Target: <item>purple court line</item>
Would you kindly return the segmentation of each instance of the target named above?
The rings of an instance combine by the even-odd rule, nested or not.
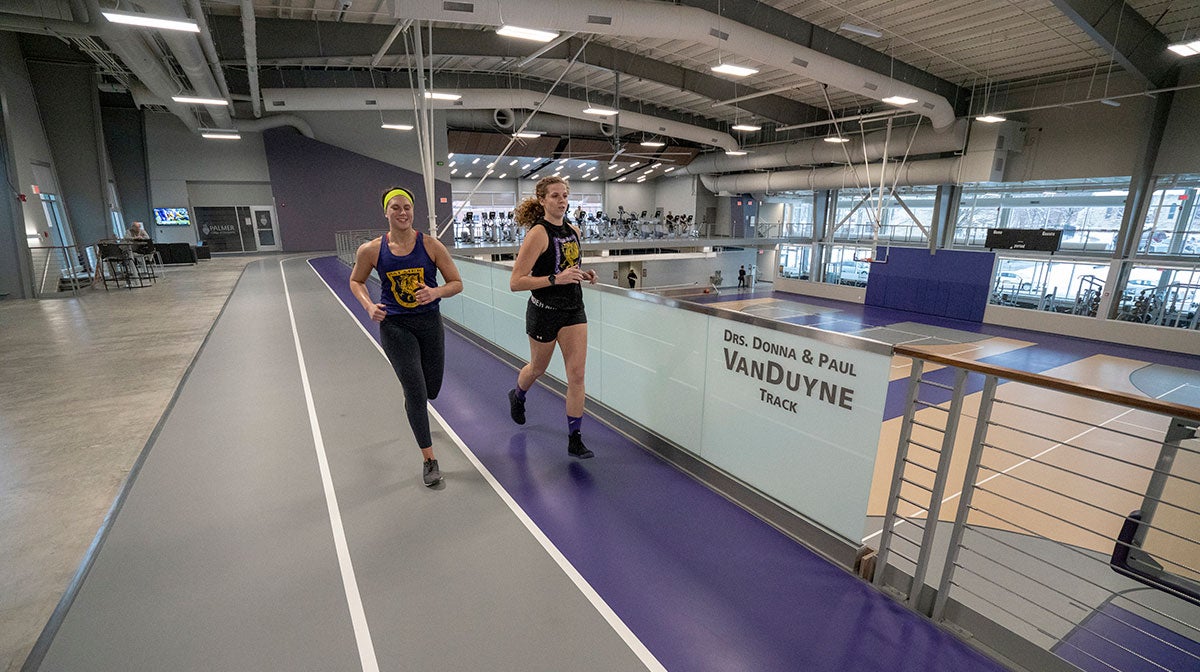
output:
[[[818,556],[596,420],[585,418],[584,435],[598,457],[582,462],[568,458],[562,399],[539,385],[529,391],[526,426],[515,426],[509,418],[505,394],[515,379],[515,369],[448,330],[446,341],[447,376],[441,394],[433,405],[505,489],[605,601],[668,670],[727,670],[840,672],[844,670],[892,670],[898,672],[999,672],[1002,667],[855,577]],[[309,262],[360,320],[366,319],[347,287],[348,269],[333,257]]]

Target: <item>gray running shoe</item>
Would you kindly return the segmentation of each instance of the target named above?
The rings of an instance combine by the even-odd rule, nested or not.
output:
[[[424,461],[423,474],[423,481],[426,486],[431,487],[442,481],[442,476],[439,469],[438,463],[436,459],[428,459]]]
[[[510,404],[510,415],[512,419],[516,424],[521,425],[525,424],[526,420],[525,409],[525,402],[517,398],[517,391],[515,388],[508,391],[508,397]]]
[[[568,453],[572,456],[581,459],[586,459],[594,457],[594,453],[585,446],[582,441],[580,431],[570,433],[569,438]]]

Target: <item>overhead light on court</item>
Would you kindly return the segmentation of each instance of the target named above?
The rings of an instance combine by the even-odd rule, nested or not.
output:
[[[201,137],[208,139],[231,140],[239,140],[241,137],[239,132],[235,130],[215,129],[201,129]]]
[[[426,91],[423,96],[428,99],[448,101],[455,101],[459,100],[463,97],[459,94]]]
[[[583,110],[584,113],[599,116],[613,116],[618,114],[617,110],[589,105],[588,107]]]
[[[917,100],[901,96],[890,96],[882,99],[882,102],[893,105],[903,106],[918,102]]]
[[[640,142],[640,145],[646,147],[664,147],[666,143],[662,141],[658,140],[650,139],[652,140],[644,140]]]
[[[559,33],[508,25],[496,29],[496,33],[503,36],[540,42],[548,42],[553,40],[558,37]]]
[[[736,124],[731,127],[731,129],[736,131],[751,132],[756,132],[761,130],[761,126],[757,125],[747,124]]]
[[[172,100],[179,103],[190,104],[212,105],[217,106],[228,106],[229,102],[224,99],[207,98],[190,96],[177,95],[172,97]]]
[[[514,137],[519,138],[530,139],[537,138],[542,136],[542,132],[536,131],[521,131],[513,134]]]
[[[386,129],[394,130],[407,131],[413,130],[414,127],[412,125],[404,124],[391,124],[385,123],[381,124],[381,128]]]
[[[1007,120],[1006,117],[996,115],[992,114],[978,116],[976,120],[981,122],[988,123],[997,123],[1002,122]]]
[[[854,24],[844,22],[840,25],[839,30],[858,34],[874,38],[880,38],[883,36],[881,31],[866,27],[861,26]]]
[[[1192,56],[1200,53],[1200,40],[1177,43],[1167,46],[1169,50],[1181,56]]]
[[[845,143],[849,142],[849,139],[841,136],[832,136],[824,138],[823,137],[823,141],[830,143]]]
[[[1112,99],[1106,98],[1099,101],[1102,104],[1113,107],[1120,107],[1121,102]]]
[[[185,32],[200,33],[199,25],[195,21],[187,20],[168,19],[137,13],[113,11],[101,11],[102,15],[111,22],[127,25]]]
[[[725,150],[725,154],[729,156],[743,156],[747,154],[747,152],[742,150]]]
[[[726,63],[722,63],[711,68],[712,71],[721,74],[725,74],[739,77],[743,77],[755,74],[759,71],[753,68]]]

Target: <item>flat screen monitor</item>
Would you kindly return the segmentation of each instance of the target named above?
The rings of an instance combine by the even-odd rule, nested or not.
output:
[[[188,226],[191,224],[189,214],[187,208],[154,208],[155,225],[160,226]]]

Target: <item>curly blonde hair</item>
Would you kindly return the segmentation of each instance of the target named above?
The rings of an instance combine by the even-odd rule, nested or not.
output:
[[[535,187],[535,195],[527,198],[517,205],[514,211],[514,219],[519,225],[529,228],[538,223],[545,215],[545,210],[539,200],[546,197],[550,184],[562,184],[569,189],[569,182],[563,177],[548,176],[539,180]]]

